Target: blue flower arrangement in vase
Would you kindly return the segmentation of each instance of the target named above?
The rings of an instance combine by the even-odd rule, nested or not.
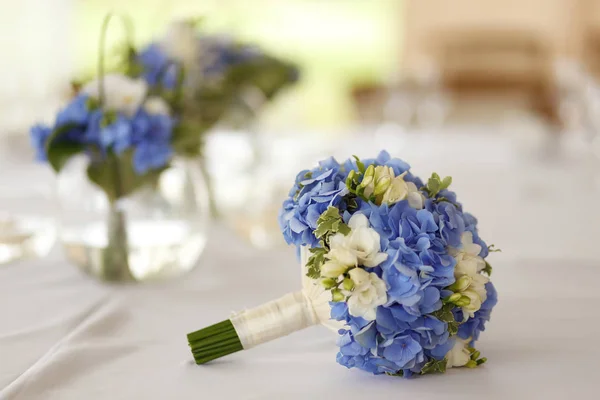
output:
[[[97,77],[81,86],[71,100],[57,115],[53,125],[36,125],[31,130],[31,136],[37,160],[46,162],[59,174],[74,156],[85,157],[87,179],[103,192],[108,202],[108,209],[106,225],[107,242],[99,257],[91,255],[91,259],[101,258],[101,266],[87,269],[107,280],[137,280],[130,267],[130,254],[127,218],[124,208],[125,199],[143,189],[157,189],[164,171],[174,168],[174,160],[177,155],[188,155],[175,145],[183,133],[198,136],[199,132],[193,132],[181,114],[183,85],[180,78],[168,89],[160,85],[152,85],[145,80],[119,72],[104,73],[104,40],[112,14],[105,19],[101,32],[99,60]],[[124,19],[128,35],[128,47],[131,47],[131,31],[128,21]],[[200,214],[205,213],[207,205],[198,207]],[[183,72],[183,67],[172,62],[172,67],[179,68]]]
[[[298,249],[303,270],[302,290],[266,304],[237,314],[230,319],[189,334],[188,341],[196,362],[201,364],[240,350],[244,350],[313,325],[323,324],[338,334],[337,362],[348,368],[357,368],[371,373],[407,377],[432,373],[442,373],[452,367],[476,368],[487,361],[474,347],[497,301],[496,291],[490,280],[492,268],[486,258],[494,249],[479,237],[476,218],[464,211],[455,194],[449,188],[453,179],[433,174],[426,183],[411,173],[409,164],[384,152],[374,159],[350,159],[341,164],[332,158],[322,161],[315,169],[300,171],[281,209],[279,223],[286,241]]]

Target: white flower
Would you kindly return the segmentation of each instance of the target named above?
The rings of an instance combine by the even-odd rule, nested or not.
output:
[[[410,207],[418,210],[423,209],[424,205],[425,198],[423,194],[419,191],[416,185],[412,182],[406,182],[408,190],[407,199]]]
[[[191,22],[184,20],[178,20],[170,24],[164,37],[160,44],[161,47],[168,57],[182,63],[188,68],[197,63],[199,59],[200,46],[197,33],[194,26]]]
[[[455,277],[463,275],[473,276],[485,268],[485,261],[479,255],[481,249],[480,245],[473,243],[473,234],[469,231],[462,233],[461,240],[462,247],[459,249],[449,248],[449,253],[456,259],[457,263],[455,269]]]
[[[355,285],[354,289],[351,293],[347,302],[350,315],[363,318],[370,321],[376,319],[376,311],[377,307],[387,302],[387,292],[385,282],[378,277],[375,273],[369,273],[360,268],[354,268],[348,273]]]
[[[382,166],[369,166],[366,171],[361,185],[364,189],[363,195],[368,198],[374,194],[377,196],[385,192],[390,185],[394,177],[394,173],[392,167]]]
[[[369,222],[366,216],[362,214],[354,214],[349,220],[348,225],[351,230],[346,236],[340,233],[333,235],[330,239],[330,247],[332,250],[344,248],[356,256],[357,263],[351,265],[361,265],[367,267],[374,267],[380,264],[387,259],[387,254],[380,252],[380,236],[375,230],[369,227]]]
[[[461,367],[465,365],[469,362],[471,358],[469,350],[467,349],[470,339],[464,340],[459,338],[455,336],[454,338],[455,342],[453,347],[446,355],[447,362],[446,367],[448,368],[457,367]]]
[[[327,260],[321,267],[321,276],[332,278],[336,278],[343,274],[352,266],[357,266],[357,257],[351,250],[341,246],[334,246],[332,245],[330,250],[326,255]]]
[[[124,113],[129,116],[132,116],[140,106],[148,90],[147,85],[142,79],[132,79],[123,75],[117,74],[109,74],[104,76],[102,80],[104,99],[104,108],[110,110]],[[90,82],[83,87],[82,92],[94,98],[99,99],[99,81],[95,80]]]
[[[449,248],[449,253],[454,256],[457,262],[454,273],[456,280],[467,275],[469,284],[461,287],[459,293],[469,298],[470,304],[462,307],[465,322],[469,318],[473,318],[475,312],[479,310],[487,298],[487,293],[485,286],[489,281],[489,277],[480,274],[481,270],[485,267],[485,261],[479,255],[481,249],[480,245],[473,243],[473,234],[469,231],[462,233],[461,240],[462,247],[459,249]]]
[[[407,199],[411,207],[417,209],[422,209],[425,198],[418,189],[414,183],[404,181],[404,176],[408,173],[405,172],[398,176],[395,176],[393,168],[388,166],[379,166],[375,167],[371,165],[366,170],[362,181],[360,187],[364,188],[363,194],[366,198],[370,198],[373,194],[376,198],[377,205],[386,204],[391,205],[405,199]]]
[[[398,202],[405,199],[408,195],[409,191],[407,183],[405,182],[403,178],[406,172],[396,177],[391,181],[390,185],[383,195],[381,203],[390,205]]]
[[[170,115],[170,109],[168,104],[161,98],[157,96],[151,96],[145,101],[144,105],[144,109],[150,114],[155,114]]]
[[[485,300],[474,290],[468,289],[460,293],[464,296],[466,296],[470,299],[470,303],[467,305],[462,307],[462,312],[463,310],[464,317],[463,321],[465,321],[469,318],[473,318],[476,311],[480,309],[482,304]]]

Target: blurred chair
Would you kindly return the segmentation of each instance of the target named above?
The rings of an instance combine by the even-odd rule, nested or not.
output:
[[[559,124],[558,102],[554,80],[552,55],[543,42],[533,33],[507,30],[497,30],[474,29],[460,32],[439,32],[432,41],[436,50],[443,83],[446,89],[452,93],[453,97],[463,94],[482,93],[490,94],[516,92],[526,96],[532,109],[553,124]]]

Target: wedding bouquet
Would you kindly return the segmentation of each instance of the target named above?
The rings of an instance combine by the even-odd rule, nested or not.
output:
[[[497,294],[490,280],[492,268],[486,259],[492,249],[479,237],[476,218],[464,211],[455,194],[450,189],[451,177],[442,178],[434,173],[425,183],[411,173],[409,165],[382,152],[376,159],[361,160],[355,157],[341,164],[332,158],[322,161],[317,168],[300,172],[281,210],[279,221],[285,240],[299,249],[303,271],[302,290],[256,308],[238,313],[230,319],[188,335],[188,341],[198,364],[280,337],[315,324],[323,324],[338,332],[337,362],[349,368],[357,368],[373,373],[409,377],[415,374],[443,372],[452,367],[477,367],[486,361],[473,346],[484,328],[497,301]]]

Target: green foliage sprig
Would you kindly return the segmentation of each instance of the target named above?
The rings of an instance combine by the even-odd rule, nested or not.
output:
[[[456,335],[460,322],[456,321],[454,315],[451,311],[457,306],[454,304],[449,302],[445,304],[440,309],[430,314],[444,323],[445,321],[448,325],[448,331],[451,336]]]
[[[341,233],[346,236],[350,231],[348,225],[344,223],[338,209],[335,207],[330,206],[317,220],[317,228],[315,231],[315,235],[320,241],[320,247],[315,247],[308,249],[313,255],[308,259],[307,264],[308,270],[306,275],[313,279],[319,279],[321,275],[321,267],[326,261],[325,255],[329,252],[329,238],[336,233]],[[330,288],[338,286],[334,283]]]

